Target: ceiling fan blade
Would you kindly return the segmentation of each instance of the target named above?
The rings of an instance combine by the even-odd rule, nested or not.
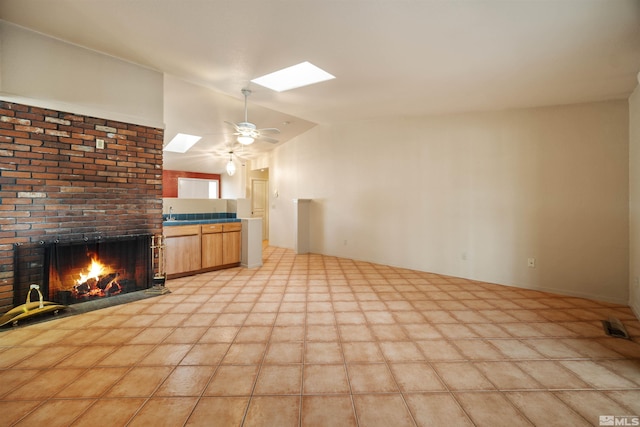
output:
[[[231,122],[225,121],[223,122],[231,126],[238,132],[240,132],[240,130],[237,124]]]
[[[260,139],[259,140],[274,144],[279,142],[279,140],[269,137],[261,135],[256,139]]]
[[[279,134],[280,132],[280,130],[276,128],[265,128],[261,129],[258,129],[258,132],[262,133]]]

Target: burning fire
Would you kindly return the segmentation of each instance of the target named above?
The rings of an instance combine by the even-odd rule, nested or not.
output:
[[[110,271],[110,267],[106,266],[93,257],[90,264],[86,269],[86,273],[80,273],[80,277],[73,288],[73,292],[77,297],[100,296],[107,296],[119,294],[122,290],[122,288],[118,281],[119,272]]]
[[[105,275],[107,271],[107,267],[94,258],[92,258],[90,266],[86,269],[88,270],[86,274],[80,272],[80,278],[76,281],[76,285],[80,285],[90,280],[90,279],[99,280],[101,276]]]

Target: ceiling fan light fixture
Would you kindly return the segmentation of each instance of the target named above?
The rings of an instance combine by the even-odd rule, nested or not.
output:
[[[266,142],[273,143],[277,143],[279,140],[262,135],[262,133],[274,134],[278,134],[281,132],[276,128],[271,128],[257,129],[256,125],[248,121],[247,102],[247,97],[251,94],[251,90],[245,88],[241,90],[244,97],[244,121],[242,122],[235,123],[224,121],[235,129],[234,135],[237,136],[236,141],[242,145],[251,145],[256,139],[260,139]]]
[[[239,135],[237,138],[237,142],[244,145],[249,145],[253,143],[255,139],[253,137],[246,135]]]
[[[226,168],[227,173],[229,176],[233,176],[235,174],[236,170],[236,166],[231,157],[227,163]]]

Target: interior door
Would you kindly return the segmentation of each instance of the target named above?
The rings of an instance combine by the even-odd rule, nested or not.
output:
[[[252,217],[257,218],[262,218],[262,240],[268,240],[268,181],[261,179],[253,179],[251,184],[252,198]]]

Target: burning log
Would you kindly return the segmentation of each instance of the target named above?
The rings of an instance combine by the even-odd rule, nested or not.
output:
[[[119,283],[115,280],[113,280],[108,284],[104,290],[104,295],[109,296],[116,295],[122,292],[122,288]]]
[[[98,280],[97,287],[104,291],[105,290],[116,280],[119,275],[119,273],[117,272],[113,272],[103,277]]]
[[[73,287],[74,291],[77,295],[85,295],[91,292],[91,290],[95,285],[95,281],[94,279],[90,279],[86,281]]]
[[[113,272],[103,277],[94,278],[90,278],[85,281],[74,286],[73,289],[74,294],[78,297],[105,296],[109,296],[116,295],[122,292],[122,288],[117,280],[119,276],[119,272]]]

